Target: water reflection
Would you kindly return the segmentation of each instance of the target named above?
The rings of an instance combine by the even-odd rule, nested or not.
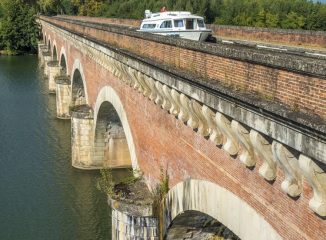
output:
[[[106,202],[106,197],[95,188],[95,178],[99,175],[98,171],[82,171],[71,168],[70,121],[58,120],[55,116],[55,95],[48,94],[48,84],[41,76],[38,66],[37,56],[22,56],[18,57],[0,57],[0,172],[0,240],[22,239],[26,240],[47,239],[110,239],[111,234],[110,223],[110,210]]]

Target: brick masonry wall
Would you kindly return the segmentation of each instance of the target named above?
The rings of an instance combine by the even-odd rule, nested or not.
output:
[[[259,41],[273,43],[279,43],[287,45],[308,46],[326,48],[326,32],[322,31],[293,30],[287,29],[277,29],[259,28],[253,27],[231,26],[225,25],[207,24],[207,28],[211,29],[213,31],[213,35],[220,37],[240,39],[247,40]],[[77,16],[59,16],[65,18],[85,21],[89,21],[98,23],[115,24],[134,27],[139,28],[142,20],[130,19],[106,18],[100,18]]]
[[[229,26],[217,25],[212,24],[207,26],[208,28],[212,29],[213,33],[218,37],[233,38],[247,40],[259,41],[273,43],[279,43],[287,45],[308,46],[326,48],[326,32],[322,31],[307,31],[303,30],[273,29],[262,28],[246,27]]]
[[[68,19],[74,19],[82,21],[88,21],[97,23],[112,24],[122,25],[127,26],[140,28],[139,27],[141,23],[141,20],[131,19],[125,19],[113,18],[95,17],[76,16],[70,16],[60,15],[60,17]]]
[[[227,189],[238,196],[252,207],[267,220],[285,240],[318,239],[326,235],[326,221],[316,216],[308,207],[308,202],[312,195],[312,189],[305,183],[302,196],[298,199],[292,199],[281,191],[281,183],[285,177],[278,171],[276,181],[272,183],[268,183],[258,174],[258,170],[261,165],[261,160],[253,170],[244,167],[242,163],[237,159],[230,158],[226,153],[182,123],[156,105],[151,101],[145,99],[141,93],[126,85],[101,66],[82,54],[74,45],[58,37],[49,29],[44,29],[52,41],[56,39],[57,49],[66,48],[68,69],[72,69],[75,60],[79,58],[85,77],[89,104],[94,107],[98,93],[104,86],[109,85],[116,91],[125,109],[135,145],[138,163],[146,178],[153,184],[159,181],[160,173],[158,169],[162,166],[168,168],[170,179],[170,187],[187,178],[202,179],[207,180]],[[125,45],[129,39],[120,39]],[[101,37],[109,37],[106,33]],[[72,72],[67,73],[72,76]]]
[[[307,111],[321,116],[326,119],[326,90],[325,79],[298,73],[292,71],[275,68],[219,56],[216,55],[177,46],[126,35],[83,26],[57,20],[58,19],[49,19],[53,22],[73,31],[79,32],[85,35],[107,43],[127,50],[138,55],[152,59],[157,62],[174,67],[180,70],[187,71],[204,78],[209,79],[217,84],[223,84],[245,92],[251,92],[265,99],[276,101],[287,105],[295,111]]]

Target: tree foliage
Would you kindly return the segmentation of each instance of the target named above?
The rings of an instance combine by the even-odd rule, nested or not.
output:
[[[74,15],[97,16],[142,19],[144,15],[144,10],[149,9],[153,11],[158,11],[162,6],[166,6],[170,10],[186,10],[205,17],[208,23],[213,23],[229,25],[250,26],[273,28],[320,30],[326,30],[326,5],[315,1],[307,0],[149,0],[145,1],[141,0],[38,0],[39,7],[42,13],[51,15],[59,13]]]
[[[36,50],[37,41],[39,32],[35,19],[35,9],[26,3],[21,0],[0,0],[0,49],[4,49],[11,52],[30,52]]]

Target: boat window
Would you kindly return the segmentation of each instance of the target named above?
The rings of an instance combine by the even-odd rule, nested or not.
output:
[[[178,20],[174,20],[174,27],[178,27],[179,28],[184,27],[184,23],[182,19],[176,19]]]
[[[172,28],[172,22],[173,21],[170,20],[162,22],[161,26],[159,27],[162,28]]]
[[[186,19],[186,29],[194,29],[194,19]]]
[[[145,24],[141,27],[144,29],[152,29],[156,27],[156,24]]]
[[[204,28],[205,26],[204,21],[200,19],[198,19],[197,22],[199,28]]]

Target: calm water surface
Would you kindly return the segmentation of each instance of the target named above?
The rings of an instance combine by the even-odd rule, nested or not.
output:
[[[48,95],[47,83],[42,77],[39,70],[37,56],[0,57],[0,240],[39,240],[61,239],[65,240],[102,239],[110,239],[110,210],[106,203],[106,197],[95,188],[95,178],[100,174],[96,171],[79,171],[71,167],[70,121],[58,120],[55,116],[55,95]]]

